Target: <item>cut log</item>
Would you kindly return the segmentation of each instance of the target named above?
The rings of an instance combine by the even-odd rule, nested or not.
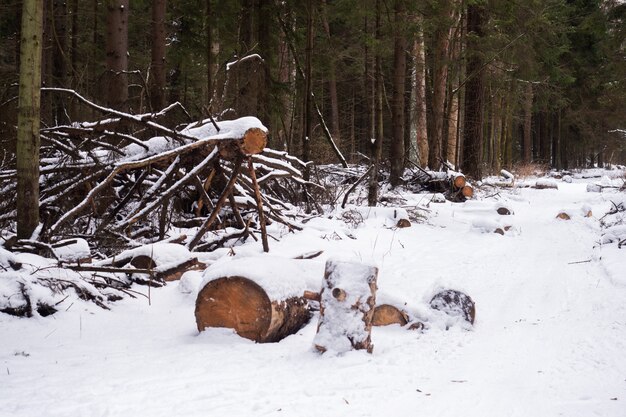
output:
[[[571,219],[570,215],[564,212],[561,212],[555,217],[564,220],[569,220]]]
[[[247,130],[244,134],[242,138],[237,138],[229,141],[219,142],[219,153],[222,158],[227,159],[234,160],[240,155],[252,155],[261,153],[267,144],[267,133],[261,129],[256,127],[254,127]]]
[[[301,297],[294,297],[280,301],[270,299],[266,291],[258,284],[250,279],[239,276],[232,276],[214,279],[208,282],[198,294],[195,312],[197,327],[199,331],[212,327],[224,327],[233,329],[242,337],[261,343],[276,342],[296,332],[308,322],[310,317],[306,301]]]
[[[372,326],[385,326],[394,324],[398,324],[402,327],[408,323],[408,315],[403,311],[389,304],[383,304],[375,307],[375,308],[372,320]]]
[[[395,225],[399,228],[404,228],[411,227],[411,222],[407,219],[401,218],[403,219],[398,220],[397,224]]]
[[[474,191],[473,192],[473,187],[469,185],[466,185],[461,188],[461,194],[467,199],[472,198]]]
[[[460,317],[472,324],[474,323],[475,317],[475,304],[469,296],[457,290],[445,290],[438,293],[431,299],[430,304],[431,308],[441,311],[448,315],[455,317]]]
[[[317,350],[321,352],[331,351],[337,353],[342,353],[352,350],[364,349],[371,353],[373,349],[371,341],[371,329],[375,306],[376,284],[378,271],[376,267],[357,263],[332,260],[328,260],[325,266],[324,282],[321,293],[320,310],[320,319],[314,343]]]
[[[452,177],[452,183],[454,188],[456,189],[460,189],[466,186],[466,179],[464,175],[460,174],[456,174],[456,175]]]

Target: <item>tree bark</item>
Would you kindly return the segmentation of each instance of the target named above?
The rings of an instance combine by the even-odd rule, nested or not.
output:
[[[307,12],[306,35],[305,62],[305,87],[303,105],[303,132],[302,137],[303,161],[306,162],[310,161],[310,144],[312,132],[312,99],[311,95],[312,91],[312,58],[313,36],[313,9],[312,0],[307,0]],[[308,180],[310,174],[308,168],[305,168],[303,179]]]
[[[467,63],[467,70],[468,78],[466,82],[465,103],[464,137],[463,144],[463,172],[476,179],[482,179],[482,154],[483,132],[484,92],[484,82],[483,61],[478,51],[480,44],[480,39],[484,36],[485,10],[481,5],[469,5],[467,11],[468,34],[473,34],[467,37],[467,48],[469,55]]]
[[[426,75],[424,42],[423,31],[419,28],[414,45],[415,73],[415,98],[416,102],[415,113],[416,137],[416,143],[420,166],[424,168],[428,167],[429,153],[429,144],[427,130],[426,95],[425,91],[426,81]]]
[[[107,0],[107,26],[106,41],[107,87],[107,105],[112,108],[118,110],[125,110],[128,103],[128,77],[126,72],[128,69],[128,26],[129,0]]]
[[[434,73],[433,84],[433,102],[432,106],[433,120],[433,135],[430,139],[429,160],[430,167],[434,169],[439,166],[444,156],[442,150],[443,145],[445,106],[446,91],[448,75],[448,65],[451,28],[451,24],[454,11],[454,2],[451,0],[447,0],[443,2],[441,14],[444,23],[436,32],[435,49],[433,52],[434,60],[433,69]]]
[[[39,156],[40,138],[39,134],[40,120],[40,97],[42,48],[43,2],[38,0],[24,0],[22,12],[22,22],[20,54],[20,72],[18,114],[17,153],[17,233],[18,239],[30,239],[39,222]]]
[[[152,32],[151,37],[152,41],[151,60],[150,96],[152,111],[158,111],[164,108],[166,103],[166,28],[165,24],[167,4],[167,0],[153,0],[152,5]]]
[[[375,54],[375,74],[372,116],[372,130],[375,134],[372,137],[372,160],[373,168],[370,177],[368,187],[368,206],[376,206],[378,201],[378,176],[382,155],[382,146],[384,130],[383,129],[383,93],[382,60],[380,51],[377,50]],[[381,23],[381,8],[382,10],[381,0],[376,0],[376,14],[375,33],[377,41],[382,38]]]
[[[68,88],[68,63],[70,56],[68,47],[67,26],[67,4],[65,0],[54,0],[52,10],[53,16],[52,20],[53,24],[52,38],[53,42],[52,67],[52,74],[54,87]],[[57,95],[54,101],[54,114],[55,124],[67,124],[69,120],[67,116],[67,109],[63,100]]]
[[[390,182],[392,186],[396,186],[400,184],[401,179],[404,168],[404,97],[406,62],[406,37],[404,34],[403,26],[406,18],[405,5],[403,0],[396,0],[395,5],[394,55],[394,69],[393,84],[392,107],[392,117],[393,139],[391,144],[390,163],[391,167],[390,178]]]
[[[523,163],[527,164],[531,162],[532,158],[532,115],[533,93],[533,87],[531,82],[527,82],[524,99],[524,116],[523,149]]]
[[[331,109],[331,130],[333,138],[339,147],[341,143],[339,113],[339,103],[337,89],[336,70],[335,57],[331,56],[330,58],[328,74],[328,81],[330,105]],[[327,14],[326,5],[326,0],[322,0],[322,21],[327,38],[329,42],[332,42],[330,27]]]

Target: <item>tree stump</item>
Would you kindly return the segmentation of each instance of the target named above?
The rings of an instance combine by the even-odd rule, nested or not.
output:
[[[373,266],[357,263],[332,260],[327,260],[325,267],[324,281],[321,293],[320,310],[320,319],[314,343],[317,350],[321,352],[332,351],[338,353],[342,353],[352,350],[366,349],[370,354],[374,348],[371,342],[371,330],[374,313],[378,269]]]
[[[224,327],[233,329],[242,337],[261,343],[276,342],[296,332],[306,324],[310,318],[306,300],[301,297],[292,297],[282,301],[271,300],[266,291],[253,280],[239,276],[229,276],[215,279],[208,282],[199,293],[196,303],[195,313],[198,331],[202,331],[209,327]]]

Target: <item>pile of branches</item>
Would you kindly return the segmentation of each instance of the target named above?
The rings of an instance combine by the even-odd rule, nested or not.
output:
[[[70,89],[43,89],[49,93],[65,94],[102,114],[97,121],[50,127],[41,130],[40,189],[40,209],[42,224],[28,244],[34,241],[51,244],[65,238],[85,238],[109,254],[123,247],[131,247],[165,239],[175,231],[180,234],[194,227],[185,243],[190,250],[211,250],[233,238],[242,239],[259,234],[267,251],[266,222],[279,222],[292,229],[300,229],[297,217],[304,205],[313,201],[308,190],[316,184],[304,180],[302,173],[308,165],[287,153],[266,148],[267,130],[255,117],[246,117],[230,121],[216,121],[212,118],[194,123],[176,124],[176,113],[186,113],[180,104],[176,103],[159,112],[135,115],[99,106]],[[16,196],[16,172],[11,163],[4,163],[0,168],[0,195]],[[0,227],[6,230],[14,227],[17,213],[15,197],[0,200]],[[207,236],[209,231],[230,229],[228,234],[221,233],[219,243]]]

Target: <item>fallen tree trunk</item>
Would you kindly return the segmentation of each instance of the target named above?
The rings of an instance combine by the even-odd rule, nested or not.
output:
[[[371,334],[372,320],[374,313],[378,269],[373,266],[356,263],[331,260],[328,260],[325,267],[325,273],[320,302],[320,319],[314,343],[317,350],[321,352],[332,351],[336,353],[362,349],[372,352]]]
[[[242,337],[261,343],[276,342],[296,332],[306,324],[310,318],[306,300],[301,297],[293,297],[283,300],[272,300],[261,286],[253,280],[239,276],[230,276],[215,279],[208,282],[198,294],[195,312],[197,327],[199,331],[212,327],[224,327],[233,329]]]

